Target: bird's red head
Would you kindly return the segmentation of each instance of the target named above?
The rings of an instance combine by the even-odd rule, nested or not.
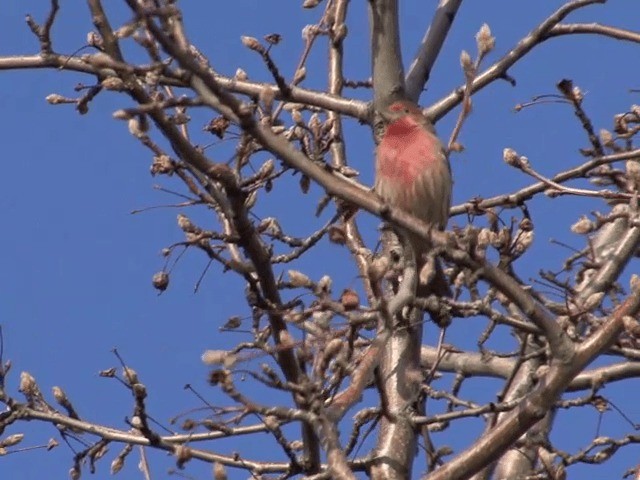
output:
[[[390,105],[383,111],[381,113],[383,117],[386,121],[391,122],[398,119],[408,115],[416,115],[422,118],[423,114],[420,108],[415,104],[409,101],[403,100],[394,102]]]

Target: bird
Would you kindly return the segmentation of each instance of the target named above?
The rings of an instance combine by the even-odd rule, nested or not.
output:
[[[387,124],[376,149],[375,176],[374,191],[388,204],[413,215],[438,230],[444,230],[448,221],[453,183],[451,170],[446,150],[436,134],[433,125],[416,104],[407,100],[397,100],[379,112]],[[425,297],[432,293],[439,296],[451,296],[450,288],[442,270],[440,262],[436,260],[434,276],[426,283],[419,281],[416,293],[416,297]],[[429,241],[407,231],[405,236],[415,253],[418,272],[421,272],[426,263],[425,255],[430,249]],[[435,323],[439,323],[439,319],[434,318]]]

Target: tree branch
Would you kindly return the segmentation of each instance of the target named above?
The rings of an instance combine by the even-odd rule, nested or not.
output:
[[[417,102],[424,88],[430,77],[431,70],[438,56],[451,27],[455,19],[457,12],[461,5],[462,0],[440,0],[433,19],[423,38],[412,63],[408,70],[405,81],[406,85],[406,95],[412,100]]]
[[[573,11],[592,4],[605,3],[607,0],[574,0],[563,5],[519,42],[512,50],[474,79],[471,85],[471,93],[475,93],[496,80],[506,78],[508,69],[521,59],[536,46],[542,43],[549,38],[549,31]],[[429,107],[426,112],[429,117],[435,121],[442,117],[460,103],[463,99],[464,85],[459,87],[448,95]]]

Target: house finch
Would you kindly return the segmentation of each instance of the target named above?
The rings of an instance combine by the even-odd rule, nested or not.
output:
[[[376,152],[376,168],[375,191],[392,206],[397,207],[413,215],[437,229],[443,230],[447,223],[451,201],[452,179],[450,167],[444,147],[436,135],[432,124],[423,114],[418,106],[408,101],[396,101],[380,113],[388,123]],[[418,283],[417,296],[425,296],[431,293],[441,296],[450,294],[450,290],[439,263],[435,264],[435,276],[426,285],[423,280]],[[419,273],[422,272],[425,262],[424,254],[429,250],[428,241],[408,232],[406,236],[415,253]]]

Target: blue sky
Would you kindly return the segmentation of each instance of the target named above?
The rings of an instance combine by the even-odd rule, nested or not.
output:
[[[247,315],[241,281],[212,267],[196,294],[193,289],[207,262],[201,253],[189,250],[172,270],[170,290],[160,296],[150,287],[151,276],[165,265],[160,249],[182,239],[174,218],[181,210],[206,225],[208,212],[165,208],[132,215],[131,210],[181,201],[154,188],[155,184],[184,193],[178,182],[149,176],[150,155],[128,133],[125,124],[111,119],[112,111],[129,105],[127,98],[113,94],[100,95],[91,105],[89,115],[81,116],[70,106],[49,106],[44,99],[51,92],[73,97],[75,84],[93,80],[71,72],[45,71],[0,72],[3,171],[0,177],[0,210],[5,224],[0,239],[0,317],[5,339],[5,357],[14,363],[7,385],[16,394],[19,371],[28,370],[47,394],[55,384],[63,387],[83,417],[123,428],[123,418],[131,413],[132,399],[116,382],[98,378],[98,371],[118,364],[111,351],[115,346],[148,387],[150,413],[163,424],[176,413],[203,405],[182,387],[189,382],[213,403],[226,403],[219,392],[205,384],[207,370],[198,360],[203,349],[228,347],[246,338],[240,333],[220,334],[218,328],[231,315]],[[474,111],[459,138],[467,150],[451,158],[455,179],[454,202],[515,190],[531,181],[502,163],[502,149],[508,146],[529,157],[536,169],[547,175],[582,161],[577,149],[588,145],[585,135],[569,107],[553,103],[513,113],[513,106],[539,94],[556,93],[555,83],[570,77],[586,94],[585,107],[597,128],[612,129],[612,117],[640,100],[629,88],[639,88],[638,46],[584,35],[554,39],[537,48],[510,71],[518,86],[498,81],[474,97]],[[220,73],[231,75],[241,66],[252,80],[269,80],[268,73],[255,54],[242,47],[239,36],[281,33],[284,41],[274,49],[274,59],[290,79],[302,49],[301,28],[318,20],[320,10],[307,11],[290,1],[286,8],[277,2],[239,0],[235,2],[183,2],[189,37]],[[427,106],[463,82],[458,60],[461,48],[475,53],[474,35],[482,23],[488,23],[498,43],[485,65],[506,53],[521,37],[564,2],[496,1],[464,3],[420,103]],[[517,266],[522,279],[534,276],[539,268],[559,269],[567,251],[548,242],[552,237],[579,247],[583,242],[567,228],[582,213],[607,210],[605,204],[583,199],[539,200],[530,205],[536,229],[536,245]],[[257,213],[277,217],[296,235],[309,234],[327,219],[311,215],[321,193],[317,187],[301,199],[295,178],[276,186]],[[0,56],[37,53],[38,44],[24,23],[24,13],[43,19],[47,1],[6,2],[0,20]],[[64,444],[55,451],[14,454],[0,459],[0,478],[65,478],[72,454]],[[335,291],[358,286],[357,275],[345,251],[324,241],[317,254],[295,265],[318,278],[327,273],[334,278]],[[92,24],[85,2],[64,2],[53,33],[54,49],[69,54],[83,46]],[[351,2],[345,72],[350,80],[370,77],[365,2]],[[600,22],[634,30],[640,10],[637,0],[611,0],[607,5],[590,7],[570,17],[569,21]],[[437,2],[405,1],[402,6],[403,56],[408,65]],[[373,145],[369,130],[350,120],[347,125],[349,161],[365,184],[373,183]],[[559,421],[554,438],[567,448],[578,448],[595,434],[597,413],[588,409]],[[578,467],[573,470],[578,477],[617,478],[638,460],[638,447],[628,447],[603,467]],[[238,450],[249,457],[268,459],[273,449],[266,436],[221,442],[214,447],[223,454]],[[310,58],[306,87],[324,89],[325,42],[322,38]],[[448,341],[471,349],[485,322],[465,321],[452,331]],[[615,385],[604,390],[633,421],[640,422],[637,402]],[[22,446],[43,444],[57,432],[34,425],[19,425],[17,430],[29,433]],[[606,412],[601,434],[620,435],[632,429],[614,412]],[[214,140],[201,130],[211,114],[196,111],[192,124],[193,139],[204,145]],[[476,381],[468,386],[471,398],[491,398],[496,383]],[[163,478],[172,461],[161,454],[150,455],[155,478]],[[219,162],[231,158],[230,143],[210,147],[206,153]],[[377,219],[361,217],[369,244],[375,245]],[[446,139],[453,126],[457,111],[440,121],[438,131]],[[113,24],[129,19],[120,2],[112,2]],[[118,450],[112,446],[109,461],[100,463],[95,478],[108,478],[108,464]],[[197,478],[208,478],[208,467],[191,465],[187,472]],[[127,460],[126,479],[136,474],[137,454]],[[346,91],[346,95],[369,100],[369,90]],[[453,434],[448,441],[458,448],[470,440]],[[625,386],[638,392],[638,380],[631,380]],[[504,334],[504,344],[492,346],[507,349],[512,341]],[[449,225],[464,225],[467,218],[457,217]],[[428,325],[426,339],[434,339],[435,330]],[[468,429],[479,431],[480,423],[468,422]],[[248,476],[229,472],[232,479]],[[246,392],[259,393],[250,384]]]

